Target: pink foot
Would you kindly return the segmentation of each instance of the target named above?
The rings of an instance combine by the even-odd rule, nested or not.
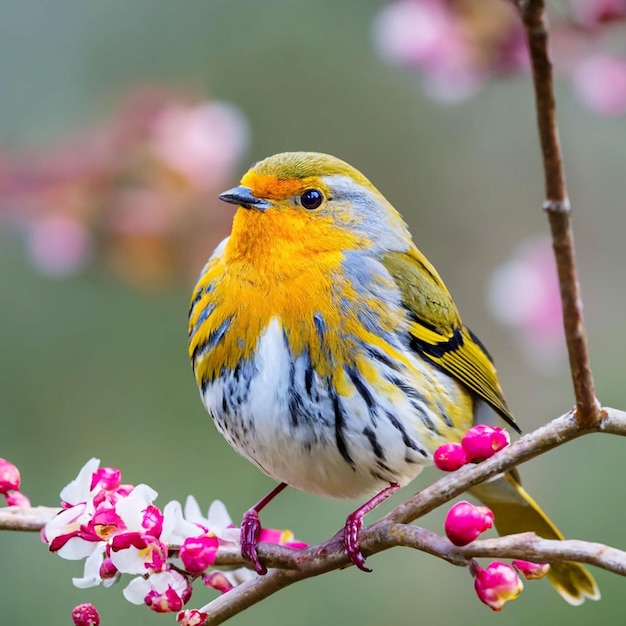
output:
[[[348,557],[356,567],[365,572],[371,572],[372,570],[365,566],[365,558],[361,552],[359,540],[359,533],[363,523],[363,519],[366,514],[374,509],[399,489],[399,484],[392,483],[385,488],[347,517],[344,527],[343,540],[344,548]]]
[[[243,558],[252,562],[255,570],[259,575],[263,575],[267,573],[267,569],[265,565],[260,562],[256,549],[262,529],[258,513],[254,508],[245,512],[241,524],[241,553]]]
[[[259,517],[259,512],[282,491],[287,487],[287,483],[280,483],[268,494],[253,507],[244,513],[241,524],[240,540],[242,557],[252,563],[256,572],[260,575],[267,574],[267,567],[259,560],[257,549],[262,529]]]

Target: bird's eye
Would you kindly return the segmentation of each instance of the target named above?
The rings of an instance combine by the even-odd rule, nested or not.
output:
[[[318,208],[322,204],[324,197],[321,191],[314,189],[309,189],[304,192],[300,197],[301,204],[305,209],[312,210]]]

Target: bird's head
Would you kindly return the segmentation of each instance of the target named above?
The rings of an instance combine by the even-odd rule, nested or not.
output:
[[[280,247],[285,255],[354,249],[385,250],[406,250],[410,244],[410,236],[402,219],[391,205],[363,174],[348,164],[330,155],[305,152],[288,152],[274,155],[255,164],[242,178],[240,185],[220,194],[219,199],[238,206],[231,236],[231,247],[236,247],[240,254],[273,254]]]

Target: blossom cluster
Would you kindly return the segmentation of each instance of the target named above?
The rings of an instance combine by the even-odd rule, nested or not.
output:
[[[66,277],[95,266],[105,268],[125,281],[144,289],[160,288],[192,278],[205,260],[206,250],[215,246],[228,232],[231,215],[215,197],[230,185],[248,144],[249,128],[243,113],[230,103],[213,100],[200,100],[192,95],[162,88],[140,88],[126,96],[108,120],[99,121],[72,139],[66,139],[47,149],[26,149],[17,147],[9,152],[0,152],[0,220],[24,234],[26,253],[36,269],[49,276]]]
[[[451,102],[469,98],[491,79],[528,70],[529,62],[524,30],[512,3],[501,0],[487,0],[477,3],[472,0],[393,0],[378,15],[374,25],[374,39],[380,54],[390,62],[414,69],[422,76],[426,92],[436,100]],[[623,28],[626,17],[626,0],[572,0],[552,12],[550,17],[557,72],[568,79],[580,100],[593,111],[609,117],[626,114],[626,51]]]
[[[73,578],[74,585],[82,589],[102,584],[108,588],[126,574],[134,576],[123,590],[124,598],[135,604],[145,604],[155,612],[178,612],[179,623],[188,626],[201,626],[206,616],[201,609],[183,609],[192,595],[192,583],[199,578],[205,585],[224,593],[256,574],[243,567],[225,571],[206,571],[214,564],[218,547],[240,547],[240,530],[234,526],[222,502],[213,501],[205,518],[195,498],[189,496],[183,508],[177,500],[167,503],[161,511],[154,503],[158,493],[145,484],[134,485],[122,483],[121,471],[115,468],[101,467],[98,459],[90,459],[80,471],[77,477],[61,491],[61,511],[42,529],[42,540],[49,545],[49,549],[65,559],[85,560],[83,577]],[[295,541],[290,531],[263,529],[261,541],[278,543],[294,548],[303,548],[306,544]],[[174,545],[178,551],[177,559],[182,565],[175,564]]]
[[[493,561],[484,569],[474,559],[470,566],[470,572],[474,578],[474,587],[479,600],[495,611],[500,611],[508,601],[515,600],[524,588],[519,573],[529,580],[541,578],[546,575],[549,569],[549,564],[514,560],[512,565],[499,561]],[[489,458],[510,444],[509,434],[501,428],[483,424],[479,424],[469,429],[460,443],[452,442],[444,444],[435,451],[434,458],[435,466],[444,471],[454,471],[468,463],[478,462]],[[445,517],[444,529],[447,536],[454,545],[463,546],[472,542],[494,525],[494,514],[488,507],[475,505],[467,501],[460,501],[452,506]]]

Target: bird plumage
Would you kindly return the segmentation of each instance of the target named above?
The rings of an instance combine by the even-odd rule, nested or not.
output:
[[[189,314],[189,352],[202,399],[215,424],[232,446],[273,478],[308,492],[337,497],[354,498],[377,492],[392,483],[407,484],[431,461],[434,450],[445,441],[459,441],[487,405],[513,428],[519,430],[505,402],[491,358],[477,338],[463,325],[457,307],[435,269],[416,247],[402,218],[382,195],[359,171],[335,157],[314,153],[282,153],[259,162],[243,178],[240,186],[224,194],[222,199],[239,204],[230,237],[219,246],[203,270],[194,291]],[[510,491],[524,512],[523,530],[535,529],[548,538],[562,536],[521,488]],[[592,579],[581,566],[567,563],[565,574],[575,571],[581,598],[597,593]],[[496,515],[496,524],[519,530],[515,510],[504,504]],[[307,190],[319,191],[323,201],[312,209],[304,208]],[[483,489],[498,505],[498,489]],[[568,591],[570,601],[578,596],[567,583]]]

